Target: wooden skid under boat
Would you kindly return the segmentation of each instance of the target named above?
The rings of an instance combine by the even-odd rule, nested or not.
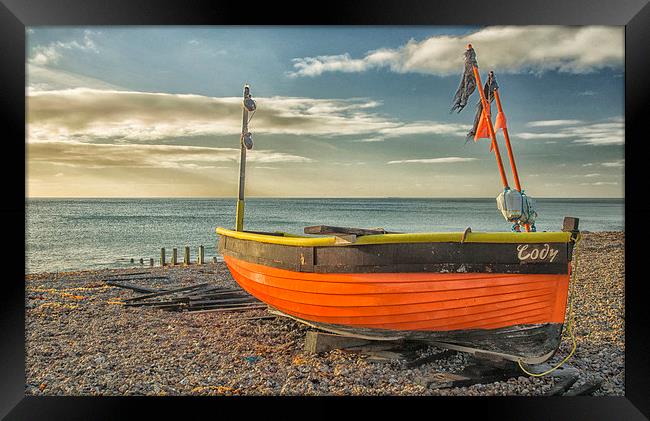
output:
[[[476,350],[530,363],[539,363],[549,358],[559,346],[566,308],[573,241],[571,232],[537,233],[459,233],[381,234],[360,236],[352,242],[343,244],[335,237],[303,237],[280,233],[264,234],[218,228],[219,249],[234,278],[246,291],[281,312],[303,322],[334,332],[376,339],[405,338]]]

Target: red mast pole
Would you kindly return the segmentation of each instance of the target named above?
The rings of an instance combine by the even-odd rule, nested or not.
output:
[[[494,149],[501,178],[504,189],[509,187],[505,172],[503,166],[501,157],[496,139],[496,137],[489,113],[488,112],[488,103],[483,90],[483,86],[480,77],[477,66],[473,66],[474,73],[477,84],[477,88],[479,91],[483,108],[483,115],[485,116],[489,134],[491,138],[492,142],[493,149]]]
[[[506,146],[511,167],[515,184],[516,189],[520,192],[522,191],[515,161],[509,137],[508,130],[505,124],[502,128],[504,135]],[[498,108],[498,112],[505,116],[500,99],[498,88],[494,90],[496,103]],[[526,232],[530,232],[530,224],[524,224]]]

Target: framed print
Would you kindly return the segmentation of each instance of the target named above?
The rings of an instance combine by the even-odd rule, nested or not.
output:
[[[0,10],[4,90],[2,116],[7,159],[3,211],[11,236],[6,241],[5,266],[11,273],[3,287],[2,413],[7,419],[56,418],[114,418],[128,407],[163,413],[179,403],[191,410],[269,411],[305,399],[328,410],[343,401],[352,406],[436,405],[492,418],[643,419],[649,415],[646,311],[642,293],[644,201],[642,151],[648,105],[647,50],[650,8],[645,1],[470,4],[410,2],[362,2],[304,6],[201,2],[190,5],[169,2],[27,1],[4,0]]]

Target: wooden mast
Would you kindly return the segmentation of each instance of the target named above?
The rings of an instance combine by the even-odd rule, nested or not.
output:
[[[483,87],[478,69],[474,64],[473,69],[474,73],[483,108],[483,114],[486,120],[488,131],[492,141],[492,145],[494,150],[503,186],[507,189],[509,187],[498,146],[494,130],[488,110],[489,104],[484,94]]]
[[[242,107],[243,111],[242,116],[242,132],[240,138],[240,158],[239,177],[238,198],[236,210],[236,231],[243,231],[244,209],[245,174],[246,160],[246,149],[244,142],[244,137],[248,132],[248,126],[249,116],[248,111],[244,103],[242,101]],[[248,84],[244,85],[243,97],[243,101],[251,97],[250,92],[250,88]]]

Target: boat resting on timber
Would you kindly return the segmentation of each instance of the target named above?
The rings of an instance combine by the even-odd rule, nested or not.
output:
[[[215,229],[220,236],[218,248],[234,278],[242,288],[282,314],[323,330],[346,335],[378,340],[397,339],[423,341],[443,347],[534,364],[544,362],[552,356],[559,346],[565,317],[573,248],[578,234],[576,218],[565,218],[564,230],[560,232],[476,232],[386,233],[382,231],[319,226],[306,228],[305,232],[329,235],[319,237],[288,234]]]

